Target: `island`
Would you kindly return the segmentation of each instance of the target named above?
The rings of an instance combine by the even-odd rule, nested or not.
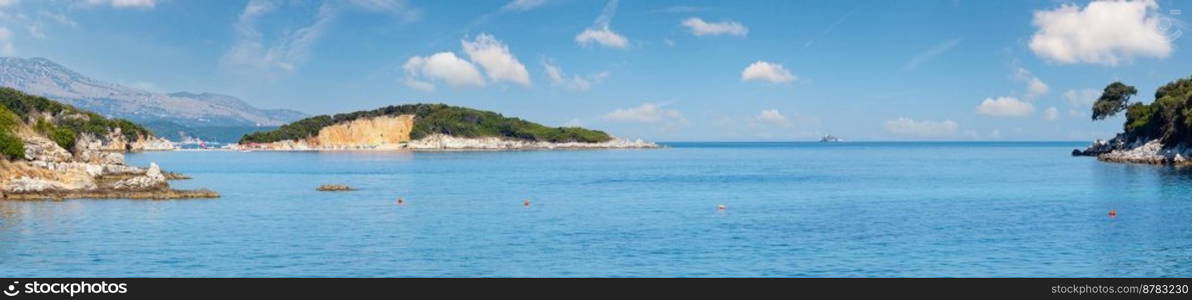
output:
[[[174,146],[168,141],[154,136],[152,132],[137,124],[123,119],[109,119],[97,114],[44,98],[30,95],[11,88],[0,88],[0,200],[24,200],[90,198],[168,199],[185,198],[216,198],[218,194],[208,190],[178,190],[170,188],[168,181],[188,178],[179,174],[163,171],[153,162],[147,167],[130,166],[124,163],[124,152],[131,151],[169,150]]]
[[[282,126],[278,129],[247,134],[231,149],[248,151],[255,150],[284,151],[373,150],[404,150],[427,151],[456,150],[538,150],[561,149],[629,149],[658,148],[657,144],[640,140],[625,140],[614,137],[604,132],[577,127],[550,127],[516,118],[506,117],[498,113],[442,104],[419,104],[389,106],[367,111],[310,117]]]
[[[1119,82],[1112,83],[1105,87],[1102,94],[1092,106],[1092,120],[1102,120],[1124,111],[1126,119],[1122,132],[1108,140],[1098,140],[1084,150],[1076,149],[1071,154],[1075,156],[1094,156],[1103,161],[1129,163],[1176,165],[1192,165],[1192,76],[1170,82],[1158,88],[1154,95],[1154,100],[1148,104],[1129,101],[1138,92],[1135,87]]]

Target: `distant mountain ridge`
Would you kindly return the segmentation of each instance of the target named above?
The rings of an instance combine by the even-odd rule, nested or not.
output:
[[[175,140],[193,137],[233,141],[244,133],[255,131],[254,127],[272,128],[306,117],[304,113],[283,109],[259,109],[238,98],[221,94],[181,92],[169,94],[157,93],[97,80],[83,75],[45,58],[0,57],[0,86],[11,87],[27,93],[56,100],[103,115],[131,120],[144,124],[160,136]],[[225,134],[202,137],[195,133],[211,132],[213,128],[218,132],[233,131]]]

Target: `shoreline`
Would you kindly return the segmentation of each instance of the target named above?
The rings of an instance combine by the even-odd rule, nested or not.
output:
[[[341,151],[395,151],[418,152],[487,151],[542,151],[565,150],[607,150],[630,149],[656,149],[664,147],[654,143],[639,139],[635,140],[615,139],[606,142],[592,143],[571,142],[563,143],[517,140],[492,137],[474,138],[463,138],[437,134],[422,139],[391,144],[352,144],[328,146],[320,145],[314,145],[310,142],[290,140],[265,144],[231,144],[221,149],[246,152],[259,151],[295,152],[302,151],[322,152]]]

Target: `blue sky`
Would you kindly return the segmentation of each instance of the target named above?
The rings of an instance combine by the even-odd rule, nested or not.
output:
[[[0,55],[48,58],[95,78],[160,92],[203,91],[234,95],[262,108],[289,108],[313,114],[345,112],[410,102],[440,102],[492,110],[550,125],[578,125],[605,130],[622,137],[664,140],[811,140],[828,133],[850,140],[1086,140],[1110,137],[1121,128],[1121,116],[1096,123],[1089,121],[1089,104],[1105,85],[1117,79],[1139,87],[1138,100],[1150,101],[1156,86],[1192,74],[1192,60],[1186,56],[1186,1],[637,1],[533,0],[499,1],[342,0],[338,1],[0,0]]]

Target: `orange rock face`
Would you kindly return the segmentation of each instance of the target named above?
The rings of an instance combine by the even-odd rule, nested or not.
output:
[[[314,140],[311,146],[319,147],[368,146],[392,145],[410,141],[410,133],[414,124],[414,115],[400,115],[398,116],[383,116],[371,118],[364,118],[323,128]]]

